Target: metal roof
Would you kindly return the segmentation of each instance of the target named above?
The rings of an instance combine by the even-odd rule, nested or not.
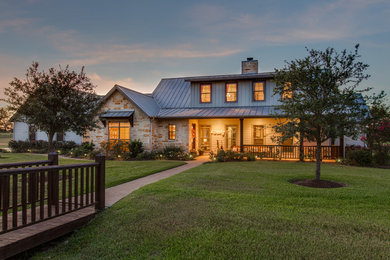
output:
[[[185,78],[173,78],[171,79],[162,79],[156,88],[153,93],[153,98],[161,108],[190,108],[190,82],[185,81]]]
[[[121,92],[143,111],[150,117],[156,116],[158,113],[160,109],[159,105],[158,105],[153,97],[149,95],[145,94],[117,85],[115,85],[113,89],[106,95],[109,96],[110,92],[117,89]]]
[[[256,73],[240,74],[220,75],[205,76],[189,77],[185,78],[184,77],[185,81],[194,82],[221,81],[230,80],[242,80],[263,79],[270,79],[274,78],[274,73],[272,72],[265,72],[261,73]]]
[[[271,106],[260,106],[256,107],[236,107],[202,108],[185,108],[165,109],[161,109],[157,116],[159,118],[234,118],[257,117],[271,117],[275,112],[275,107]]]
[[[127,110],[112,110],[106,111],[100,115],[100,118],[128,118],[134,113],[134,109],[131,109]]]

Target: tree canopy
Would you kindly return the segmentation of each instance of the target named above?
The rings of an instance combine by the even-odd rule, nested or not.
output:
[[[47,72],[38,70],[39,66],[38,62],[33,62],[27,71],[25,79],[14,78],[9,87],[5,89],[6,101],[9,105],[9,109],[17,113],[18,119],[35,126],[41,130],[47,133],[49,140],[49,150],[52,150],[52,142],[55,133],[63,133],[67,131],[73,131],[80,135],[84,135],[87,131],[97,127],[97,113],[101,105],[100,98],[95,92],[96,86],[92,84],[82,68],[80,73],[70,70],[68,65],[63,69],[60,65],[59,69],[51,68]]]
[[[315,142],[317,147],[316,165],[316,179],[320,181],[321,147],[321,143],[328,139],[346,135],[355,137],[360,131],[360,123],[367,115],[367,109],[361,94],[369,89],[360,90],[356,89],[362,81],[370,77],[365,72],[369,65],[357,60],[361,57],[358,53],[359,45],[355,45],[355,51],[349,52],[345,49],[339,53],[335,49],[330,47],[323,51],[311,49],[307,49],[308,53],[306,57],[286,62],[285,68],[275,70],[275,83],[274,94],[280,96],[280,103],[277,107],[277,116],[280,122],[275,126],[275,130],[287,138],[293,136],[302,135],[306,140]]]

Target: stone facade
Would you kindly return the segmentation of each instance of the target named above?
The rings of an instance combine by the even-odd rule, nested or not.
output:
[[[141,140],[144,146],[145,150],[150,151],[151,149],[151,139],[150,135],[151,127],[151,121],[147,115],[130,101],[129,99],[122,95],[119,91],[116,91],[106,100],[101,112],[109,110],[134,109],[133,120],[133,125],[130,129],[130,139],[133,140],[137,139]],[[94,143],[98,147],[100,147],[100,143],[108,140],[108,121],[106,127],[104,127],[103,123],[100,123],[98,128],[93,131],[89,132],[85,138],[85,141],[90,141]]]
[[[153,119],[152,124],[153,150],[157,151],[165,148],[166,147],[181,147],[184,151],[188,152],[189,146],[189,119],[172,119],[168,120],[158,119]],[[176,127],[176,136],[175,140],[169,140],[168,135],[168,128],[169,124],[174,124]]]

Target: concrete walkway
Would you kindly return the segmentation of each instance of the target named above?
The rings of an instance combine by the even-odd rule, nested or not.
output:
[[[208,156],[199,156],[195,160],[186,162],[187,164],[177,167],[160,172],[144,177],[122,184],[106,189],[106,207],[112,206],[112,205],[131,193],[136,190],[144,186],[158,181],[169,177],[175,175],[184,171],[198,166],[208,161],[209,161]]]

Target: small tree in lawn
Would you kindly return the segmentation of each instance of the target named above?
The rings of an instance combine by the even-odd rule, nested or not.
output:
[[[277,107],[277,117],[279,121],[275,127],[275,131],[287,137],[294,136],[298,137],[299,132],[306,140],[316,142],[316,180],[320,180],[321,155],[321,143],[328,139],[346,135],[355,137],[360,131],[360,122],[367,114],[361,94],[369,89],[358,91],[357,86],[370,76],[365,74],[368,65],[358,61],[360,57],[358,50],[359,45],[355,45],[354,53],[343,50],[340,54],[334,48],[328,48],[324,51],[308,49],[308,57],[287,62],[283,69],[275,69],[275,79],[276,85],[274,92],[280,96],[280,103]]]
[[[70,70],[68,66],[58,69],[50,68],[48,72],[42,71],[38,71],[39,63],[33,62],[31,67],[27,71],[26,76],[23,80],[16,78],[10,83],[10,87],[5,89],[5,94],[8,98],[5,101],[9,103],[9,109],[18,113],[20,119],[27,123],[35,126],[39,129],[47,133],[49,144],[49,151],[53,151],[53,138],[56,133],[62,133],[68,131],[73,131],[80,135],[84,135],[87,131],[97,127],[97,113],[101,106],[99,97],[94,92],[95,87],[90,81],[84,72],[84,68],[82,68],[80,74]]]

